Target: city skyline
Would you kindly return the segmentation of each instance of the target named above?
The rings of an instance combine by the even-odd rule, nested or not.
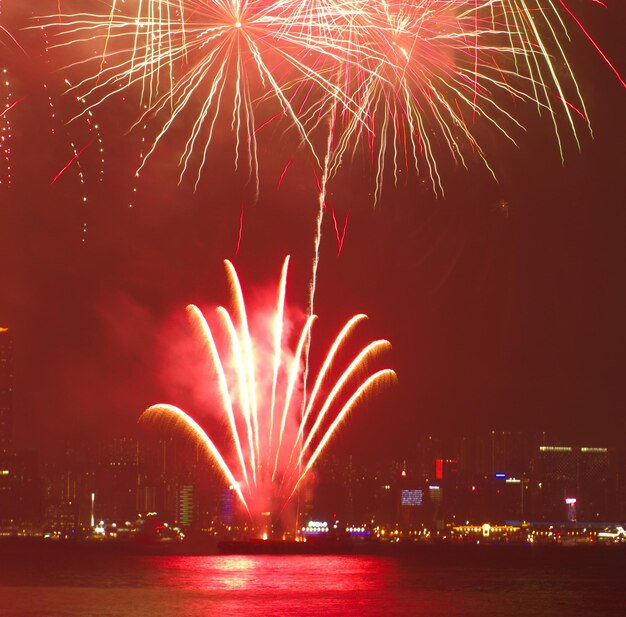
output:
[[[431,436],[417,439],[413,450],[400,459],[359,459],[335,447],[316,466],[314,475],[300,493],[296,512],[277,512],[265,523],[251,519],[245,508],[200,447],[180,434],[165,435],[154,428],[137,434],[62,444],[53,453],[0,451],[0,533],[65,534],[81,537],[99,527],[111,530],[151,516],[197,534],[225,536],[263,529],[275,536],[312,521],[340,522],[346,527],[365,526],[370,534],[375,528],[397,529],[405,533],[422,529],[445,534],[445,530],[458,525],[528,525],[532,528],[571,524],[603,526],[622,521],[626,515],[626,490],[623,482],[626,460],[624,449],[575,445],[554,436],[494,431],[446,440]]]

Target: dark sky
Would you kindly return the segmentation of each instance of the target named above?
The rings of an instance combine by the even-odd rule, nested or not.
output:
[[[578,441],[624,445],[624,418],[626,226],[624,89],[581,34],[568,48],[592,121],[593,139],[580,124],[581,152],[566,136],[563,166],[548,119],[538,119],[527,109],[515,110],[529,130],[518,134],[519,149],[487,132],[482,139],[500,181],[496,184],[477,163],[467,171],[443,162],[446,197],[437,199],[416,179],[385,187],[381,202],[373,207],[369,175],[358,166],[331,183],[329,201],[341,221],[350,216],[343,250],[339,257],[331,217],[324,218],[316,312],[320,317],[319,340],[326,344],[348,316],[361,311],[371,316],[363,335],[388,338],[394,345],[387,362],[397,370],[400,384],[354,416],[342,439],[348,449],[375,444],[380,451],[406,451],[418,435],[493,428],[544,430]],[[261,141],[261,199],[253,205],[241,175],[232,171],[230,141],[217,137],[204,178],[194,195],[189,180],[177,187],[178,135],[174,132],[137,182],[133,177],[141,147],[142,130],[125,134],[135,115],[131,102],[119,99],[94,112],[104,147],[103,181],[100,176],[97,135],[82,122],[60,123],[77,109],[74,101],[60,95],[64,75],[57,56],[44,54],[41,33],[20,31],[17,19],[10,22],[29,57],[7,45],[0,48],[15,98],[26,97],[11,114],[13,187],[0,189],[0,323],[13,328],[16,348],[16,424],[18,443],[35,446],[102,430],[122,432],[131,428],[145,406],[164,400],[177,404],[176,366],[183,361],[186,326],[183,306],[193,301],[206,308],[228,300],[222,259],[234,259],[247,290],[276,282],[284,254],[293,254],[289,300],[305,307],[316,210],[316,187],[309,157],[291,151],[292,140],[275,131]],[[621,1],[609,2],[609,12],[583,1],[571,2],[622,74],[626,73],[623,38],[626,9]],[[75,164],[52,186],[51,179],[72,155],[71,145],[86,146],[80,171]],[[235,254],[242,202],[245,210],[240,255]],[[290,158],[294,160],[279,191],[276,180]],[[52,95],[54,119],[46,98]]]

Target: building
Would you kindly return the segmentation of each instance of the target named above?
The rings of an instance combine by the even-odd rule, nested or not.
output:
[[[181,485],[177,487],[176,515],[175,522],[184,527],[189,528],[191,527],[196,517],[194,515],[195,504],[194,495],[194,489],[193,485]]]
[[[95,490],[95,467],[94,458],[97,450],[92,444],[85,442],[78,444],[67,443],[47,459],[43,467],[43,474],[45,490],[45,522],[48,529],[58,531],[90,527],[91,522],[91,492]]]
[[[592,521],[611,520],[619,516],[618,491],[618,476],[615,450],[611,448],[558,445],[542,445],[538,449],[533,461],[532,470],[532,515],[537,520],[563,521],[574,518],[579,521]]]
[[[0,527],[25,530],[40,525],[43,519],[43,486],[40,475],[38,453],[31,450],[18,451],[14,449],[13,434],[14,408],[13,388],[14,372],[14,352],[12,332],[6,327],[0,327]]]
[[[95,480],[93,489],[95,493],[96,509],[96,517],[101,520],[119,523],[129,520],[133,520],[137,515],[137,491],[139,484],[139,447],[138,440],[133,437],[114,437],[99,442],[97,449],[98,454],[95,469]]]
[[[14,528],[19,529],[31,528],[41,525],[43,518],[43,487],[39,472],[38,454],[34,451],[0,451],[0,529]]]

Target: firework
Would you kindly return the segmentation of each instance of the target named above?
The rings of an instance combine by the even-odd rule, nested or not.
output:
[[[165,136],[184,117],[192,119],[180,156],[181,176],[193,170],[198,182],[216,133],[226,124],[234,138],[234,164],[237,168],[243,159],[253,181],[258,188],[257,134],[265,124],[257,121],[258,107],[269,107],[274,117],[285,116],[298,131],[301,140],[308,142],[308,134],[299,119],[291,93],[293,85],[309,80],[324,88],[329,86],[328,81],[305,62],[305,57],[310,51],[302,39],[293,34],[284,11],[284,2],[251,1],[147,0],[132,6],[112,0],[107,14],[82,13],[62,16],[63,25],[61,46],[85,43],[99,45],[99,51],[92,57],[76,64],[89,64],[98,68],[75,87],[91,101],[90,108],[101,104],[114,93],[127,90],[137,91],[140,106],[145,110],[137,123],[159,117],[158,134],[145,156],[142,166]],[[49,17],[48,27],[55,27],[53,18]]]
[[[418,0],[414,2],[388,0],[361,4],[339,28],[350,59],[337,69],[337,78],[347,98],[358,106],[358,113],[337,112],[331,125],[334,134],[329,176],[334,176],[347,158],[351,160],[361,148],[366,152],[375,171],[375,200],[379,199],[385,178],[391,175],[396,184],[404,171],[426,177],[436,195],[444,192],[440,162],[446,156],[466,168],[470,156],[480,159],[494,176],[480,138],[488,126],[514,144],[515,133],[524,127],[511,111],[530,106],[550,119],[559,149],[563,158],[563,131],[568,130],[579,144],[576,114],[588,124],[584,101],[565,52],[565,41],[568,37],[566,17],[574,17],[561,0]]]
[[[156,122],[157,135],[142,162],[142,167],[172,127],[187,123],[180,153],[181,176],[192,171],[196,186],[218,132],[228,128],[234,140],[234,166],[245,164],[258,191],[258,134],[270,121],[296,130],[300,143],[306,145],[330,179],[355,155],[365,151],[375,171],[375,199],[379,198],[385,178],[390,175],[396,183],[404,171],[423,175],[436,193],[444,193],[440,161],[446,156],[458,165],[467,166],[470,157],[480,159],[490,170],[487,155],[480,144],[482,133],[490,127],[512,143],[523,122],[511,113],[529,105],[548,117],[562,153],[563,131],[567,129],[578,143],[579,117],[587,124],[585,105],[567,57],[568,27],[580,28],[599,50],[565,0],[236,0],[143,0],[135,3],[110,0],[106,12],[61,15],[60,46],[96,45],[90,57],[76,64],[92,66],[76,89],[90,101],[88,110],[121,91],[135,90],[143,112],[137,124]],[[58,27],[56,16],[49,16],[47,27]],[[320,130],[331,135],[320,140],[317,136]]]
[[[350,319],[333,342],[315,379],[312,389],[303,396],[298,385],[302,385],[305,351],[315,317],[309,315],[301,329],[294,350],[287,342],[286,296],[288,257],[283,265],[275,308],[270,319],[271,331],[267,344],[262,333],[252,333],[240,282],[231,262],[225,262],[233,297],[234,310],[232,314],[221,306],[216,310],[224,340],[221,346],[200,309],[192,304],[187,308],[191,321],[207,352],[214,370],[224,419],[230,438],[228,444],[217,446],[195,420],[173,405],[155,405],[145,411],[141,420],[158,420],[182,427],[204,447],[253,520],[258,523],[262,512],[280,511],[295,493],[345,418],[361,399],[381,384],[395,380],[395,373],[391,369],[371,370],[370,364],[391,345],[385,340],[373,341],[360,350],[337,378],[334,367],[349,350],[347,346],[356,327],[367,317],[359,314]]]
[[[11,95],[10,85],[7,77],[7,69],[3,67],[2,72],[3,82],[0,86],[0,183],[0,187],[10,187],[12,183],[11,156],[12,132],[10,117],[10,111],[20,103],[22,99],[13,99]]]
[[[0,66],[0,181],[0,188],[12,186],[12,166],[11,153],[13,138],[13,134],[11,122],[11,111],[23,101],[24,97],[16,97],[12,91],[7,66]],[[4,18],[2,14],[3,6],[0,0],[0,49],[19,49],[22,53],[26,53],[10,31],[3,24]]]

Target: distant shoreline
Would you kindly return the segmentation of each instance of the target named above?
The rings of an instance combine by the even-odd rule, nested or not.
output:
[[[177,557],[238,555],[243,556],[278,556],[305,555],[370,556],[416,558],[440,565],[446,563],[461,565],[477,562],[529,563],[563,565],[584,563],[591,566],[599,561],[616,561],[626,568],[626,544],[612,545],[587,544],[573,545],[509,543],[458,543],[450,542],[428,543],[346,542],[314,543],[251,540],[219,541],[215,538],[205,538],[179,542],[145,544],[129,541],[55,540],[27,537],[0,537],[0,561],[28,557],[36,558],[50,556],[56,559],[61,555],[95,557],[152,556]]]

